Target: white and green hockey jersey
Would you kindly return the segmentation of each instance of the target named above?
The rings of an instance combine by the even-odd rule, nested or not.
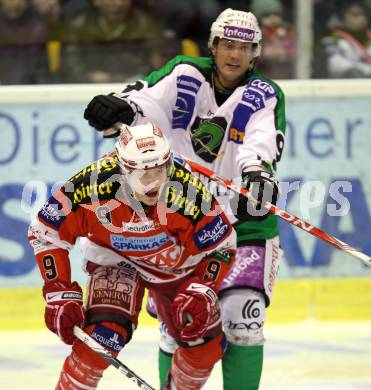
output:
[[[169,138],[173,151],[209,168],[221,176],[230,179],[240,178],[243,168],[253,165],[264,165],[267,169],[274,171],[282,153],[286,123],[285,118],[284,95],[280,88],[274,82],[255,71],[249,73],[246,78],[220,106],[217,105],[212,81],[213,61],[211,57],[196,58],[185,56],[177,56],[160,69],[151,73],[142,80],[128,86],[120,95],[137,106],[137,114],[132,124],[139,124],[150,121],[154,122]],[[239,242],[271,238],[278,234],[278,230],[276,217],[272,215],[261,221],[238,222],[229,209],[228,214],[237,231]],[[231,195],[224,188],[213,186],[209,182],[209,187],[226,210],[230,202]],[[201,179],[208,184],[206,178]]]

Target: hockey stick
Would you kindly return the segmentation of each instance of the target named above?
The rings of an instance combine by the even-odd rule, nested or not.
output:
[[[358,259],[371,268],[371,257],[360,251],[352,247],[333,236],[290,213],[281,209],[269,202],[263,202],[263,207],[267,209],[270,213],[274,214],[295,226],[321,239],[331,245],[350,254]],[[180,155],[183,160],[191,166],[192,170],[199,172],[213,181],[218,183],[237,193],[247,197],[249,196],[249,191],[236,185],[230,180],[221,177],[211,170],[199,164],[185,158],[184,156]],[[258,200],[249,197],[249,201],[256,205],[260,203]]]
[[[271,213],[281,218],[316,237],[321,239],[331,245],[350,254],[371,268],[371,257],[360,251],[352,247],[328,233],[316,227],[294,215],[289,213],[266,201],[261,205]],[[260,204],[259,201],[249,196],[249,191],[236,185],[230,180],[221,177],[211,170],[197,163],[187,159],[187,158],[179,153],[175,153],[179,156],[187,163],[191,166],[192,169],[202,174],[215,182],[220,184],[241,195],[248,197],[250,202],[255,205]],[[121,123],[117,122],[114,126],[108,129],[104,130],[104,137],[111,136],[116,132]]]
[[[74,335],[86,345],[106,360],[117,369],[124,375],[133,382],[141,389],[148,390],[156,390],[147,383],[136,374],[118,359],[112,356],[110,352],[108,351],[85,332],[80,328],[74,325]]]

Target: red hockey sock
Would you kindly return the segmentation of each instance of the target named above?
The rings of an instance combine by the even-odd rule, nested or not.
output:
[[[224,334],[221,334],[214,339],[206,343],[199,346],[188,348],[178,347],[174,354],[170,371],[171,375],[171,384],[170,389],[198,390],[202,388],[211,374],[214,364],[222,357],[224,350],[223,344]]]
[[[73,350],[72,352],[65,360],[61,374],[57,385],[55,390],[79,390],[94,389],[97,387],[99,380],[100,380],[105,369],[100,369],[97,367],[93,367],[83,362]]]
[[[110,364],[104,359],[79,340],[76,340],[73,345],[71,354],[66,359],[58,382],[55,390],[91,390],[96,388],[102,376],[104,371]],[[127,339],[127,331],[117,324],[106,322],[100,324],[123,335],[125,340]],[[85,329],[86,333],[91,334],[96,325],[91,325]],[[117,356],[118,352],[110,351],[113,356]]]

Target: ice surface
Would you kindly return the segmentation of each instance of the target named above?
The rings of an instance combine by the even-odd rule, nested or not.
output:
[[[283,325],[266,326],[266,341],[264,369],[261,390],[371,390],[371,322],[323,322],[308,321]],[[0,332],[0,390],[50,390],[54,388],[63,362],[70,349],[59,341],[57,337],[47,331]],[[157,328],[143,328],[136,331],[130,344],[121,352],[119,359],[154,387],[158,389],[157,370]],[[109,367],[99,385],[99,390],[137,389],[137,387],[114,368]],[[222,383],[220,365],[217,365],[204,390],[222,390]]]

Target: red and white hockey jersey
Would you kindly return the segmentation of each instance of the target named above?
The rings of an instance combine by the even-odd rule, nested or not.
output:
[[[156,207],[145,207],[130,195],[120,171],[116,155],[112,154],[93,163],[67,181],[61,189],[54,193],[44,205],[30,227],[29,238],[34,250],[42,276],[45,281],[56,279],[71,280],[71,270],[69,251],[74,245],[77,238],[81,237],[81,245],[84,260],[98,265],[116,267],[134,267],[145,281],[152,283],[162,283],[179,279],[192,272],[198,267],[202,267],[202,258],[216,251],[226,254],[226,260],[235,250],[235,233],[216,200],[197,177],[193,176],[185,167],[175,162],[170,179],[164,189]]]

